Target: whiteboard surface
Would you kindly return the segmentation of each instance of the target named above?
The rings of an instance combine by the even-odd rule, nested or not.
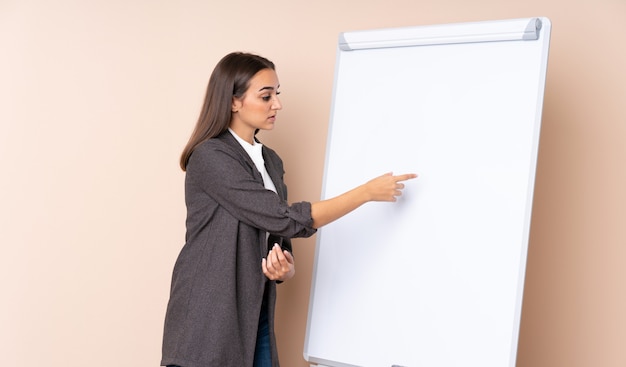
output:
[[[484,41],[346,50],[338,48],[336,71],[322,198],[331,198],[386,172],[419,174],[417,179],[406,182],[406,188],[397,203],[370,203],[319,230],[304,353],[305,360],[330,366],[468,366],[515,366],[545,77],[550,29],[547,17],[518,20],[449,25],[457,32],[471,36],[480,26],[511,28],[511,22],[541,23],[537,39]],[[425,28],[392,29],[395,38],[402,39],[401,35]],[[360,32],[342,34],[339,42],[345,42]],[[376,37],[376,31],[367,31],[367,36]]]

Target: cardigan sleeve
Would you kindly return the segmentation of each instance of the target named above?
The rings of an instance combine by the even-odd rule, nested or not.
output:
[[[196,148],[190,157],[187,167],[187,181],[203,194],[214,200],[234,217],[249,225],[286,238],[301,237],[309,237],[315,233],[316,229],[312,227],[313,221],[311,215],[311,203],[303,201],[289,205],[286,200],[281,199],[277,194],[265,188],[262,179],[254,167],[245,160],[239,152],[215,140],[208,140]],[[193,200],[203,200],[199,197]]]

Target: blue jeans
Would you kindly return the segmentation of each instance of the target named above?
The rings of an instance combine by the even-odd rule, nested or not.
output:
[[[263,300],[259,321],[256,346],[253,367],[272,367],[269,327],[268,314],[267,297],[265,293]]]

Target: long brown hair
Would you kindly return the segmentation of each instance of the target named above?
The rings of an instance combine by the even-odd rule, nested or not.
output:
[[[256,73],[264,69],[276,70],[274,64],[266,58],[249,53],[233,52],[222,58],[217,64],[210,77],[203,106],[200,115],[193,132],[180,158],[180,166],[185,172],[187,164],[192,153],[197,146],[208,139],[215,137],[228,130],[232,115],[232,101],[233,97],[241,98],[249,86],[249,82]]]

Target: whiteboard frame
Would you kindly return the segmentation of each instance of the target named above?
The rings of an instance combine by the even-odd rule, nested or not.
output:
[[[428,26],[347,32],[340,34],[337,48],[337,66],[335,72],[335,84],[333,92],[333,102],[329,132],[322,193],[322,199],[332,196],[335,192],[329,192],[327,185],[328,173],[331,157],[330,153],[334,143],[332,134],[336,116],[337,82],[340,70],[339,64],[343,53],[361,50],[383,48],[427,47],[451,44],[480,44],[495,42],[541,42],[541,54],[537,61],[541,64],[537,84],[537,98],[535,107],[533,136],[529,160],[531,166],[529,170],[526,184],[528,188],[525,204],[526,208],[522,225],[521,252],[519,260],[517,294],[513,323],[514,327],[509,348],[509,365],[514,366],[516,360],[525,272],[535,176],[543,102],[551,26],[550,19],[543,17],[520,19],[437,25]],[[320,269],[320,250],[324,243],[325,227],[318,232],[307,324],[307,329],[303,355],[306,361],[332,367],[360,367],[343,361],[328,359],[321,355],[310,352],[312,321],[316,303],[316,285]],[[410,193],[411,185],[407,184],[405,192]]]

